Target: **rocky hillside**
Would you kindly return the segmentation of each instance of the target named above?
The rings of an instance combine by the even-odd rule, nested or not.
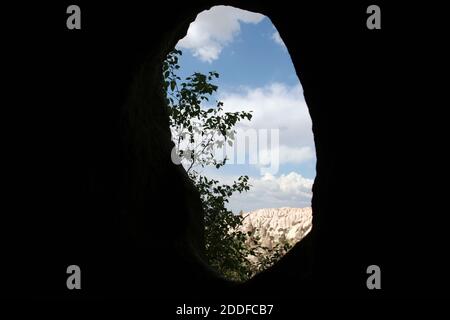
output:
[[[311,230],[312,224],[312,210],[310,207],[304,208],[294,208],[284,207],[280,208],[259,209],[251,212],[243,213],[244,218],[242,227],[242,231],[246,233],[251,232],[252,238],[258,239],[258,245],[271,249],[278,243],[286,242],[293,245],[299,241]]]

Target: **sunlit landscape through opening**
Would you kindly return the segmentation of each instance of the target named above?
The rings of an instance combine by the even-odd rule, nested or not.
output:
[[[165,61],[163,66],[164,86],[169,110],[172,138],[175,144],[172,154],[172,161],[183,166],[199,191],[204,211],[206,254],[207,262],[224,277],[239,281],[244,281],[274,264],[296,243],[300,241],[312,228],[312,187],[315,176],[316,159],[311,120],[303,94],[303,90],[289,55],[288,49],[279,33],[267,16],[227,6],[216,6],[200,13]]]

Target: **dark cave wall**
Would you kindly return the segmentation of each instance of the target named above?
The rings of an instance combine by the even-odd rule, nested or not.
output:
[[[323,293],[321,286],[326,286],[326,293],[332,294],[334,289],[340,291],[357,272],[363,280],[367,261],[359,261],[355,264],[355,251],[360,242],[351,240],[358,236],[361,241],[370,236],[370,232],[361,234],[358,230],[348,230],[354,223],[355,216],[359,210],[355,202],[349,206],[341,200],[346,198],[339,192],[330,195],[330,184],[335,183],[337,191],[341,182],[350,185],[346,175],[358,166],[349,167],[347,160],[351,160],[351,151],[344,148],[355,123],[347,123],[351,116],[352,109],[357,110],[360,103],[369,104],[377,102],[364,100],[364,96],[370,96],[370,92],[377,83],[360,83],[358,79],[365,78],[363,66],[357,66],[359,51],[353,49],[353,41],[360,41],[361,31],[360,20],[342,21],[338,13],[342,12],[343,8],[329,6],[325,12],[321,6],[314,7],[298,5],[292,10],[282,10],[280,6],[265,4],[228,2],[227,4],[265,14],[269,17],[278,29],[288,48],[302,84],[313,121],[318,161],[313,200],[314,226],[311,236],[303,241],[281,262],[274,268],[240,287],[234,294],[240,293],[251,296],[261,294],[265,296],[269,290],[280,297],[291,294],[283,289],[287,283],[295,283],[303,289],[301,294],[310,295],[313,291]],[[178,12],[180,24],[168,31],[162,47],[169,41],[169,46],[165,47],[166,52],[185,34],[189,22],[201,11],[209,8],[213,4],[205,4],[197,7],[179,8]],[[354,90],[348,91],[338,85],[349,71],[355,73],[346,84]],[[334,124],[330,123],[330,119],[346,124],[333,130]],[[358,10],[363,10],[364,6],[349,8],[358,17]],[[152,63],[150,68],[157,71],[161,66]],[[330,28],[334,25],[339,25],[340,29]],[[340,159],[339,155],[345,155],[345,159]],[[332,212],[346,213],[332,215]],[[371,234],[375,239],[378,234]],[[365,255],[359,251],[358,256]],[[219,286],[217,292],[223,291]],[[319,18],[311,19],[311,15]],[[337,104],[336,101],[346,101]],[[346,93],[352,94],[349,98]],[[335,271],[330,273],[330,268]],[[359,92],[355,93],[357,87]]]
[[[181,168],[171,164],[168,158],[172,144],[169,139],[167,127],[167,115],[164,111],[165,105],[159,90],[162,82],[161,73],[161,62],[165,55],[186,32],[189,22],[195,19],[196,14],[212,5],[187,8],[184,12],[180,10],[180,23],[173,26],[164,38],[160,53],[156,53],[156,58],[144,64],[131,89],[131,97],[124,109],[126,124],[123,130],[128,135],[124,140],[125,144],[135,143],[125,154],[136,153],[131,161],[125,165],[133,172],[126,177],[127,181],[137,178],[141,182],[133,189],[126,185],[126,192],[130,192],[130,199],[124,206],[124,220],[137,219],[131,232],[145,237],[139,242],[145,249],[147,243],[158,243],[158,237],[165,237],[159,233],[149,232],[153,225],[170,225],[171,234],[169,242],[175,242],[175,247],[164,248],[161,254],[155,247],[158,256],[167,255],[163,260],[170,261],[174,257],[178,258],[188,256],[189,262],[184,262],[183,268],[186,274],[177,278],[175,287],[183,287],[182,283],[187,280],[186,287],[198,286],[210,294],[222,296],[231,290],[232,295],[252,296],[263,291],[266,295],[267,290],[260,290],[261,286],[273,286],[273,292],[283,292],[274,289],[288,281],[295,281],[306,290],[311,288],[312,239],[305,240],[297,249],[297,256],[291,252],[290,263],[282,263],[279,271],[275,273],[268,272],[243,285],[237,285],[220,279],[200,261],[190,259],[198,259],[199,246],[195,248],[189,246],[190,242],[202,243],[202,212],[195,193],[185,194],[192,186]],[[161,205],[162,209],[172,214],[155,217],[147,213],[155,206],[155,199],[165,199],[169,194],[172,199],[177,199],[177,203],[163,201]],[[137,194],[141,196],[142,202],[136,199]],[[167,185],[161,185],[161,181],[168,181]],[[188,199],[189,204],[178,200]],[[155,195],[148,198],[148,194]],[[194,264],[191,268],[188,263]]]
[[[13,209],[5,218],[11,235],[4,233],[6,243],[14,242],[5,251],[5,291],[13,295],[66,298],[144,297],[151,295],[184,299],[236,296],[243,298],[273,295],[277,298],[322,297],[361,297],[437,295],[448,281],[442,274],[449,265],[445,261],[445,224],[439,222],[436,188],[423,191],[426,202],[410,201],[417,193],[414,187],[418,182],[411,178],[411,168],[431,162],[417,155],[414,142],[419,140],[416,124],[422,119],[433,120],[433,116],[415,112],[405,94],[420,91],[411,66],[418,62],[411,54],[423,36],[396,25],[394,19],[408,14],[386,5],[383,11],[383,29],[372,33],[365,26],[365,10],[370,3],[353,4],[313,2],[227,1],[189,1],[191,2],[125,5],[82,3],[82,31],[73,32],[66,30],[64,13],[68,4],[53,6],[41,4],[33,10],[14,9],[23,15],[44,10],[49,18],[40,20],[39,30],[13,24],[27,42],[27,50],[16,50],[15,55],[23,62],[15,72],[23,89],[14,93],[17,106],[6,111],[20,119],[14,143],[17,159],[8,188],[19,191],[7,199]],[[227,4],[268,15],[286,44],[301,82],[312,119],[317,157],[317,174],[313,190],[313,231],[273,268],[242,285],[236,285],[220,279],[201,262],[202,230],[198,197],[183,172],[170,162],[170,137],[160,89],[160,64],[164,56],[184,33],[197,13],[216,4]],[[68,291],[65,286],[67,265],[79,264],[83,273],[83,289],[78,292]],[[379,264],[382,270],[382,292],[367,291],[365,269],[371,264]],[[434,212],[432,230],[418,238],[424,212]],[[29,279],[30,265],[36,275]]]

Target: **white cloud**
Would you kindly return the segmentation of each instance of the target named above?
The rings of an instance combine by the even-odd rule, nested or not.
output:
[[[305,162],[314,158],[314,152],[311,146],[307,146],[299,147],[282,145],[279,149],[280,160],[280,164],[289,163],[297,163],[297,164]]]
[[[264,15],[243,10],[228,6],[216,6],[208,10],[202,12],[197,16],[195,21],[191,23],[186,36],[177,43],[177,48],[183,48],[190,49],[195,56],[202,60],[210,63],[218,58],[221,52],[226,45],[230,44],[240,31],[240,22],[258,24],[264,17]]]
[[[278,151],[280,156],[279,161],[280,164],[289,163],[299,164],[314,159],[315,155],[315,149],[312,131],[312,122],[303,95],[300,83],[294,86],[290,86],[280,83],[273,83],[267,86],[258,88],[248,88],[235,92],[223,92],[219,93],[220,100],[224,102],[224,111],[253,111],[253,116],[250,122],[244,121],[239,124],[238,127],[260,129],[279,129],[279,144]],[[261,158],[259,159],[260,165],[266,165],[270,160],[270,152],[275,151],[271,149],[266,151],[260,151]]]
[[[230,199],[228,206],[234,213],[239,213],[240,209],[246,212],[261,208],[297,207],[307,207],[311,206],[313,180],[305,178],[299,173],[293,171],[285,175],[276,176],[268,174],[259,178],[250,177],[249,183],[251,184],[250,190],[241,194],[235,193]],[[232,184],[233,178],[229,176],[221,176],[217,174],[212,174],[208,177],[218,179],[221,183]]]
[[[272,40],[276,43],[280,45],[284,48],[286,48],[286,46],[280,35],[278,31],[275,31],[272,35]]]
[[[226,155],[224,148],[219,146],[219,142],[224,143],[222,140],[218,141],[213,150],[216,160],[221,161],[224,155],[228,156],[228,165],[239,164],[248,164],[253,165],[260,169],[261,174],[269,172],[273,174],[277,173],[281,165],[288,164],[307,164],[310,168],[314,166],[315,156],[315,148],[312,131],[312,122],[303,95],[300,83],[290,86],[280,83],[273,83],[264,87],[256,88],[246,88],[235,91],[220,91],[218,97],[224,104],[224,112],[251,111],[253,116],[251,121],[243,120],[236,125],[235,141],[231,149],[226,145]],[[194,140],[198,141],[202,140],[198,131],[198,137]]]

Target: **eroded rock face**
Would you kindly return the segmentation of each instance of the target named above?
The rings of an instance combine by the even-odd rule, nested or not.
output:
[[[260,209],[247,213],[243,213],[244,218],[242,227],[242,231],[246,233],[252,232],[252,238],[259,238],[259,245],[272,249],[277,243],[286,242],[293,245],[302,239],[308,234],[312,227],[312,211],[311,207],[301,208],[294,208],[284,207],[282,208],[270,208]]]

